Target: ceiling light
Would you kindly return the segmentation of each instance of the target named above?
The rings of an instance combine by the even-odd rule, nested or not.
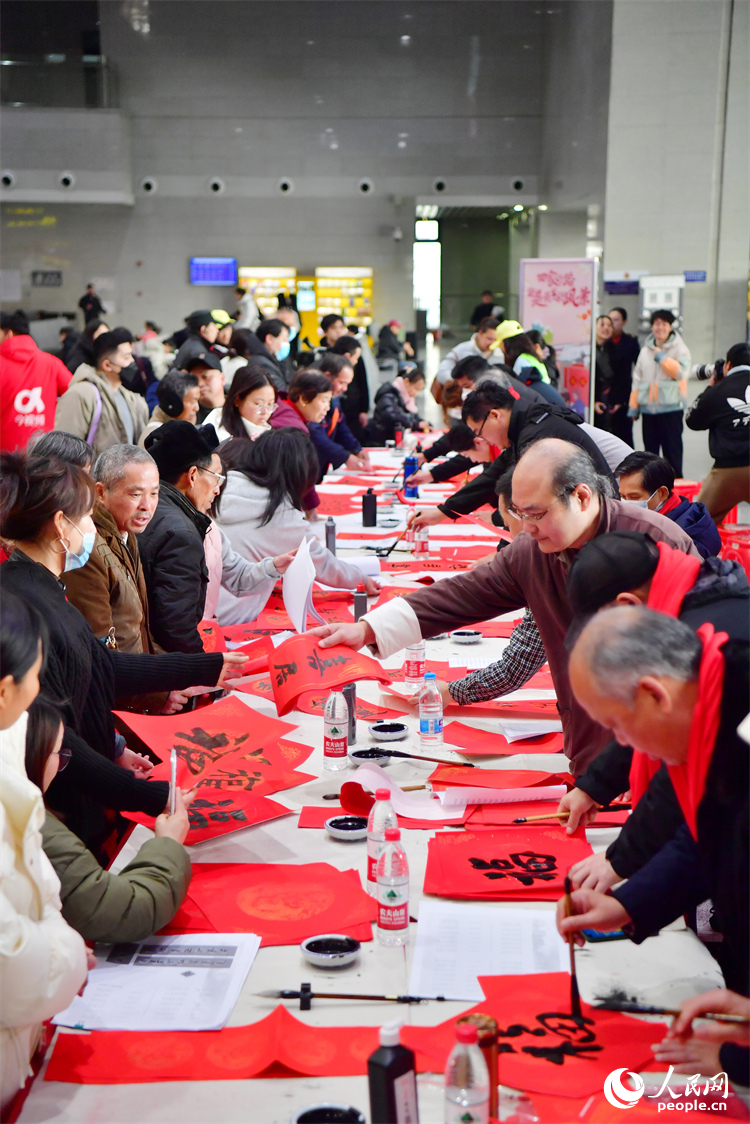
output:
[[[516,212],[521,212],[524,210],[524,206],[520,204],[516,204],[512,209]]]
[[[538,206],[538,210],[544,212],[548,209],[547,205],[541,204]]]

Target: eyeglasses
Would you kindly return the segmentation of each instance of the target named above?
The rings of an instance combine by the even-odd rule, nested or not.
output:
[[[548,513],[552,506],[560,500],[566,493],[564,492],[559,494],[545,510],[540,513],[529,513],[518,509],[512,504],[508,506],[508,512],[521,521],[529,522],[538,525]]]
[[[59,761],[58,768],[58,772],[62,771],[68,764],[72,755],[72,749],[63,746],[58,752]]]
[[[273,404],[259,403],[248,403],[249,407],[257,411],[257,412],[272,413],[276,407],[275,401]]]
[[[219,486],[223,486],[227,478],[226,475],[220,474],[208,468],[199,468],[199,471],[206,472],[216,477]]]

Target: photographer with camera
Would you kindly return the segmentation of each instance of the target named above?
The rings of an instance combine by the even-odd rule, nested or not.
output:
[[[703,484],[697,500],[705,505],[716,522],[720,522],[731,508],[741,501],[750,502],[750,345],[740,342],[729,349],[721,372],[717,363],[709,380],[709,385],[688,409],[684,420],[690,430],[709,430],[709,450],[715,462]]]

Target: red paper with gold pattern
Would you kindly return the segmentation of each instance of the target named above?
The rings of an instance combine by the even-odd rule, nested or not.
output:
[[[278,714],[283,716],[295,707],[299,696],[307,692],[332,691],[345,684],[363,679],[374,679],[385,681],[386,677],[380,664],[375,660],[342,645],[325,648],[320,648],[318,637],[303,634],[291,638],[276,648],[269,665],[272,686]]]
[[[530,901],[557,901],[564,892],[564,879],[569,867],[593,854],[582,827],[569,837],[562,826],[520,825],[491,831],[450,833],[439,833],[428,842],[428,859],[423,892],[443,897],[477,900]]]
[[[213,929],[219,932],[254,932],[262,937],[262,946],[296,944],[310,936],[328,932],[348,934],[355,925],[359,930],[377,917],[376,902],[362,889],[357,871],[342,872],[325,863],[299,865],[239,863],[198,863],[193,865],[193,875],[187,897],[210,922]],[[172,933],[183,929],[183,905],[167,928]],[[193,927],[189,908],[184,921]]]

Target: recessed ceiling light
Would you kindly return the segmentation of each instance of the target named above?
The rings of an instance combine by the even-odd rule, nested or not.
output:
[[[523,205],[519,204],[515,204],[513,208],[514,212],[520,212],[524,210],[524,209]]]
[[[547,205],[541,204],[537,207],[539,211],[547,211],[548,208]]]

